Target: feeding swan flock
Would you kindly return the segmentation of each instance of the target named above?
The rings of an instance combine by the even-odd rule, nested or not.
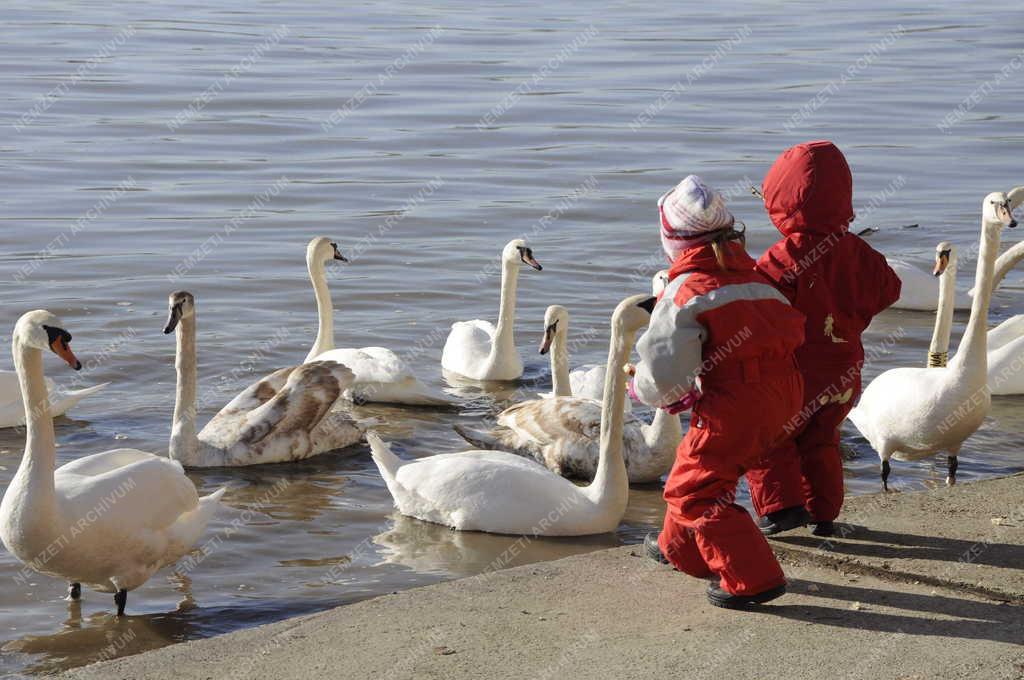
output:
[[[346,259],[329,237],[316,237],[307,245],[306,262],[319,316],[315,342],[302,362],[274,371],[243,390],[197,431],[197,300],[187,290],[170,293],[165,334],[175,333],[177,376],[174,413],[166,452],[119,449],[84,456],[57,468],[53,419],[106,385],[61,392],[44,373],[44,353],[51,350],[75,370],[81,369],[64,322],[45,310],[30,311],[18,319],[13,332],[14,371],[0,371],[0,427],[26,426],[25,455],[0,504],[0,540],[17,559],[36,571],[68,582],[70,598],[80,598],[82,586],[113,594],[118,614],[124,614],[128,593],[189,552],[199,540],[226,490],[200,497],[184,468],[243,466],[294,461],[365,442],[401,514],[456,529],[511,534],[574,536],[615,531],[626,511],[630,483],[657,482],[670,468],[684,431],[678,417],[659,409],[647,423],[627,404],[626,370],[637,335],[647,324],[657,296],[636,295],[621,300],[611,315],[607,363],[569,370],[569,310],[554,304],[545,313],[541,354],[549,354],[554,391],[498,412],[490,428],[455,428],[475,449],[405,460],[345,406],[351,403],[377,402],[418,407],[453,408],[458,399],[424,384],[393,350],[380,347],[336,348],[326,264]],[[974,289],[956,290],[957,250],[947,242],[938,243],[933,276],[903,261],[889,259],[904,283],[898,308],[936,311],[935,328],[926,366],[890,369],[870,383],[849,418],[880,456],[882,483],[887,489],[891,460],[915,460],[944,453],[953,484],[962,447],[987,416],[993,394],[1024,394],[1024,314],[988,330],[988,311],[994,289],[1024,255],[1024,243],[1017,243],[997,259],[1002,229],[1017,226],[1011,212],[1024,200],[1024,186],[1007,193],[992,193],[984,199]],[[440,366],[450,383],[518,380],[524,371],[514,332],[518,279],[524,265],[543,270],[526,241],[515,239],[503,247],[497,323],[479,319],[454,323],[444,346]],[[956,355],[947,360],[954,309],[970,307],[970,316]],[[120,499],[84,523],[79,520],[113,493]],[[653,279],[653,295],[663,292],[668,274],[660,271]]]

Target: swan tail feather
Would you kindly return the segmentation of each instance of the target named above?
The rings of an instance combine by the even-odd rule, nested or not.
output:
[[[472,445],[482,449],[495,450],[504,450],[506,447],[495,437],[491,434],[460,425],[454,425],[453,428],[462,438]]]
[[[100,384],[77,390],[70,390],[62,393],[59,399],[54,402],[51,406],[51,413],[53,416],[62,415],[75,406],[78,402],[87,397],[100,391],[112,383],[106,382]]]
[[[213,493],[198,499],[198,503],[196,507],[180,516],[169,529],[171,540],[173,546],[172,551],[182,556],[188,552],[199,540],[216,511],[221,507],[220,500],[226,491],[226,487],[222,487]]]
[[[394,454],[389,445],[382,440],[375,432],[367,432],[366,437],[371,449],[371,456],[385,480],[390,485],[395,479],[398,469],[403,466],[403,461],[396,455]]]

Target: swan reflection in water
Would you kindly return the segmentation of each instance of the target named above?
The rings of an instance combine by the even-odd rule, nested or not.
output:
[[[389,529],[373,537],[374,544],[378,547],[379,563],[402,566],[419,573],[427,573],[455,577],[462,577],[495,570],[555,559],[621,545],[618,534],[602,534],[584,537],[559,538],[501,535],[478,532],[454,531],[446,527],[407,517],[395,512],[392,516],[393,524]]]

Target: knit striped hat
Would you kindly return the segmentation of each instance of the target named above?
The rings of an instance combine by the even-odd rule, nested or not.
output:
[[[658,202],[661,226],[661,239],[664,251],[673,261],[682,250],[711,241],[719,231],[733,227],[735,219],[726,207],[722,195],[706,185],[701,178],[695,175],[689,175],[674,188],[662,196]]]

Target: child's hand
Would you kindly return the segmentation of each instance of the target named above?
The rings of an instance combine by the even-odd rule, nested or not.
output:
[[[626,363],[623,367],[624,372],[627,376],[634,377],[636,373],[636,366],[630,363]]]

